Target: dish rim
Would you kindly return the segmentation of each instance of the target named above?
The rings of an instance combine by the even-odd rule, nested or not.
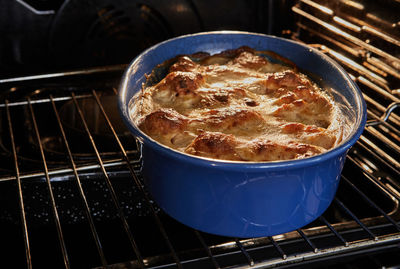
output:
[[[305,166],[311,166],[330,159],[342,154],[352,146],[357,141],[364,129],[366,121],[366,104],[361,91],[345,70],[331,58],[316,49],[295,41],[288,39],[265,34],[242,31],[209,31],[175,37],[156,44],[142,52],[135,58],[131,62],[123,75],[118,94],[118,105],[121,116],[131,132],[132,132],[142,145],[150,146],[162,154],[169,155],[178,160],[198,165],[225,169],[228,167],[233,170],[250,169],[266,169],[264,168],[274,169],[301,168]],[[276,39],[282,42],[288,42],[306,49],[322,58],[323,61],[337,69],[345,84],[349,85],[351,89],[351,93],[354,97],[357,108],[360,112],[356,114],[355,126],[348,135],[347,138],[334,148],[320,154],[306,158],[290,160],[266,161],[262,162],[248,161],[236,161],[216,159],[192,155],[173,149],[158,142],[140,130],[129,116],[129,106],[130,100],[126,100],[127,98],[128,86],[131,74],[135,72],[143,59],[148,53],[171,42],[196,36],[209,35],[237,35],[247,35],[263,37],[269,39]]]

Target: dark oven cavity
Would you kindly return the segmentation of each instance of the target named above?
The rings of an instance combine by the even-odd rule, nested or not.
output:
[[[11,67],[0,80],[0,234],[3,239],[0,248],[1,259],[17,268],[105,268],[260,268],[301,266],[337,268],[342,261],[359,268],[396,265],[400,238],[400,118],[396,110],[400,103],[400,25],[398,13],[400,2],[396,1],[339,1],[312,0],[290,1],[222,1],[218,4],[207,1],[168,1],[168,5],[161,1],[17,1],[3,9],[20,14],[14,20],[31,18],[43,41],[28,35],[24,36],[17,47],[21,55],[0,63],[1,71]],[[279,35],[308,44],[322,51],[342,65],[362,90],[368,106],[368,125],[360,139],[349,152],[337,195],[330,207],[318,220],[296,231],[271,237],[242,239],[214,236],[191,229],[173,220],[157,207],[142,184],[140,148],[119,117],[116,98],[118,84],[127,62],[143,49],[167,38],[186,33],[220,29],[247,30]],[[226,7],[232,7],[233,16],[223,16],[219,25],[217,18]],[[10,39],[0,45],[3,55],[5,46],[13,46],[17,39]],[[26,44],[35,44],[39,54],[29,54]],[[22,76],[18,73],[43,71],[43,75]],[[73,67],[79,67],[73,71],[48,72]],[[40,53],[50,53],[39,64]],[[115,44],[121,44],[121,50],[115,51]],[[83,20],[71,20],[75,16],[82,16]]]

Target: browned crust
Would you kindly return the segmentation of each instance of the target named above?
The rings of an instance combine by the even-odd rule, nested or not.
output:
[[[292,141],[286,144],[262,139],[257,139],[249,143],[241,150],[240,154],[241,158],[245,160],[260,161],[271,161],[286,160],[303,158],[315,155],[324,151],[321,148],[311,145]]]
[[[215,158],[220,159],[237,160],[241,160],[239,156],[236,153],[236,147],[238,143],[236,139],[233,135],[226,134],[218,132],[204,132],[197,136],[189,146],[185,150],[186,153],[188,153],[199,156]]]
[[[187,122],[187,118],[186,118],[172,109],[166,109],[162,108],[147,115],[142,122],[139,127],[145,132],[151,136],[154,135],[165,135],[178,132],[184,129]]]
[[[144,90],[143,96],[150,99],[153,104],[145,106],[147,112],[140,115],[139,128],[158,141],[166,145],[193,155],[226,160],[263,161],[285,160],[303,158],[319,154],[333,147],[339,142],[336,134],[329,129],[333,107],[332,100],[304,75],[291,68],[274,72],[262,71],[275,66],[258,52],[248,47],[241,47],[234,50],[228,50],[212,56],[204,53],[188,56],[182,55],[170,60],[169,72],[159,83]],[[267,102],[273,109],[269,112],[263,111]],[[249,79],[245,84],[244,79]]]

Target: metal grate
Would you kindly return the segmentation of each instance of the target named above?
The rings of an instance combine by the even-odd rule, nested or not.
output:
[[[16,267],[41,268],[45,267],[62,268],[264,268],[305,264],[374,251],[396,249],[400,240],[400,175],[400,118],[397,114],[388,115],[398,106],[399,60],[395,57],[399,40],[369,25],[358,24],[342,14],[335,14],[334,9],[321,1],[302,0],[291,9],[297,16],[297,30],[291,37],[314,45],[343,65],[362,88],[369,108],[370,125],[349,153],[337,195],[329,209],[317,220],[305,227],[289,233],[265,238],[240,239],[214,236],[188,228],[170,218],[157,208],[147,193],[140,176],[140,154],[132,136],[120,124],[118,113],[113,106],[116,101],[116,88],[124,65],[45,75],[0,80],[1,101],[0,106],[0,160],[0,196],[2,200],[0,204],[0,234],[5,240],[0,252],[3,261],[12,256]],[[387,51],[365,42],[354,34],[365,33],[390,44]],[[340,1],[344,6],[350,2],[358,8],[355,1]],[[317,31],[318,27],[324,27],[328,31]]]

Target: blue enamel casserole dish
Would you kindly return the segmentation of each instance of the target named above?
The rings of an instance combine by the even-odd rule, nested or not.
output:
[[[316,50],[305,45],[289,40],[261,34],[242,32],[224,31],[201,33],[174,38],[153,46],[134,59],[125,73],[119,91],[119,109],[124,122],[141,143],[143,161],[142,172],[146,187],[158,205],[169,215],[182,223],[198,230],[218,235],[238,237],[249,237],[270,236],[295,230],[315,220],[326,210],[332,201],[336,192],[348,149],[357,141],[363,130],[366,120],[366,106],[360,90],[341,67],[328,57]],[[348,112],[348,116],[352,123],[347,136],[341,144],[326,153],[305,159],[273,162],[247,162],[227,161],[203,158],[189,155],[167,148],[149,137],[138,128],[129,117],[129,104],[131,99],[141,88],[146,79],[145,75],[150,73],[155,66],[179,54],[190,54],[202,51],[214,54],[228,49],[234,49],[244,45],[259,50],[271,50],[291,60],[302,70],[313,74],[336,91],[333,96]]]

